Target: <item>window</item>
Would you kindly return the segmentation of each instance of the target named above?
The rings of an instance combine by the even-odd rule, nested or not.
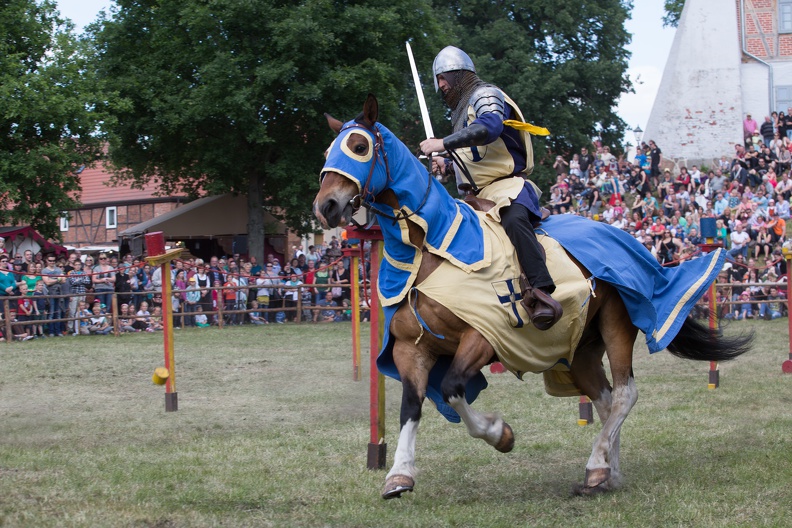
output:
[[[779,8],[778,23],[778,29],[779,33],[788,32],[792,32],[792,0],[779,0],[778,4]]]
[[[69,230],[69,216],[68,212],[64,212],[61,213],[60,222],[60,230],[61,232],[65,232]]]
[[[117,207],[113,206],[109,207],[106,207],[105,215],[106,217],[106,228],[111,229],[117,228]]]
[[[785,86],[776,86],[775,101],[775,107],[779,112],[782,111],[786,114],[788,108],[792,108],[792,86],[789,85]]]

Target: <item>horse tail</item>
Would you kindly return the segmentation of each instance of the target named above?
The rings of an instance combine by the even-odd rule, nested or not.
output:
[[[677,335],[667,347],[668,351],[676,357],[700,361],[726,361],[734,359],[751,350],[754,337],[753,331],[732,337],[726,337],[719,331],[688,317]]]

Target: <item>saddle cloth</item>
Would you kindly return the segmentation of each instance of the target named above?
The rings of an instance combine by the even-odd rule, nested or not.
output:
[[[537,231],[537,236],[548,254],[548,267],[553,279],[560,282],[559,259],[550,256],[564,248],[591,273],[597,281],[603,280],[616,288],[625,304],[632,323],[644,333],[649,351],[653,353],[663,349],[674,339],[693,306],[707,290],[723,266],[726,252],[720,249],[672,268],[665,268],[636,240],[627,233],[607,225],[571,215],[556,215],[547,219]],[[476,314],[486,311],[477,303],[471,302],[468,296],[467,272],[457,276],[457,281],[442,279],[447,284],[452,283],[453,287],[432,287],[431,294],[434,299],[438,289],[458,289],[464,292],[464,298],[456,300],[457,305],[445,304],[462,318],[468,320],[488,338],[506,367],[517,375],[527,372],[543,372],[547,393],[557,396],[570,396],[578,393],[565,369],[572,358],[572,352],[556,352],[531,358],[519,357],[515,352],[529,347],[521,340],[518,348],[510,343],[515,334],[522,335],[523,329],[513,327],[522,318],[524,328],[531,326],[518,303],[519,289],[512,278],[518,276],[516,259],[511,248],[507,251],[500,247],[491,249],[493,256],[503,254],[509,255],[503,267],[491,266],[482,272],[491,279],[480,281],[493,291],[492,296],[502,298],[500,317],[511,321],[506,330],[496,332],[486,323],[474,322],[466,307],[475,307]],[[573,351],[579,339],[587,309],[588,283],[581,275],[578,280],[583,285],[569,300],[562,286],[552,295],[563,303],[566,318],[572,316],[573,320],[560,322],[545,333],[528,327],[530,339],[553,338],[555,331],[565,335],[558,339]],[[457,422],[461,419],[452,408],[443,402],[440,386],[451,361],[450,357],[442,355],[430,373],[426,394],[435,404],[439,412],[450,421]],[[385,317],[383,347],[377,360],[377,366],[384,375],[400,380],[392,355],[393,339],[389,331],[391,318],[401,304],[382,306]],[[480,372],[467,383],[465,396],[470,404],[487,385],[486,377]],[[491,236],[492,231],[500,232],[502,228],[492,224],[479,212],[479,219],[492,242],[503,245],[505,236]],[[440,274],[438,269],[430,278],[439,282],[447,267]],[[422,284],[417,291],[430,294],[429,286]],[[514,308],[517,312],[509,315],[508,308]],[[464,274],[465,284],[461,287]]]
[[[547,331],[539,331],[531,324],[521,303],[519,280],[520,268],[509,239],[498,223],[481,214],[485,237],[489,237],[492,248],[492,265],[471,275],[446,261],[415,289],[440,303],[482,334],[493,347],[498,358],[505,367],[521,379],[524,373],[536,373],[549,371],[568,372],[575,350],[583,332],[587,314],[588,300],[591,293],[590,283],[560,245],[547,235],[537,237],[546,252],[548,269],[556,285],[553,297],[562,304],[564,311],[562,319]],[[580,394],[575,388],[572,394],[560,389],[557,374],[545,376],[546,390],[556,396]]]

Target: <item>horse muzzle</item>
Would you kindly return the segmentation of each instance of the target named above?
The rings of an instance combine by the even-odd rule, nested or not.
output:
[[[331,228],[346,226],[350,221],[354,213],[353,200],[340,201],[329,196],[325,201],[315,203],[314,212],[317,217],[322,223]]]

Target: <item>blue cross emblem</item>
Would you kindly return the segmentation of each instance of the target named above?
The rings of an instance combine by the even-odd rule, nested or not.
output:
[[[499,301],[509,313],[510,324],[515,328],[523,328],[524,322],[519,312],[517,303],[521,301],[522,297],[521,293],[515,289],[515,283],[519,279],[510,279],[493,283],[491,284]]]

